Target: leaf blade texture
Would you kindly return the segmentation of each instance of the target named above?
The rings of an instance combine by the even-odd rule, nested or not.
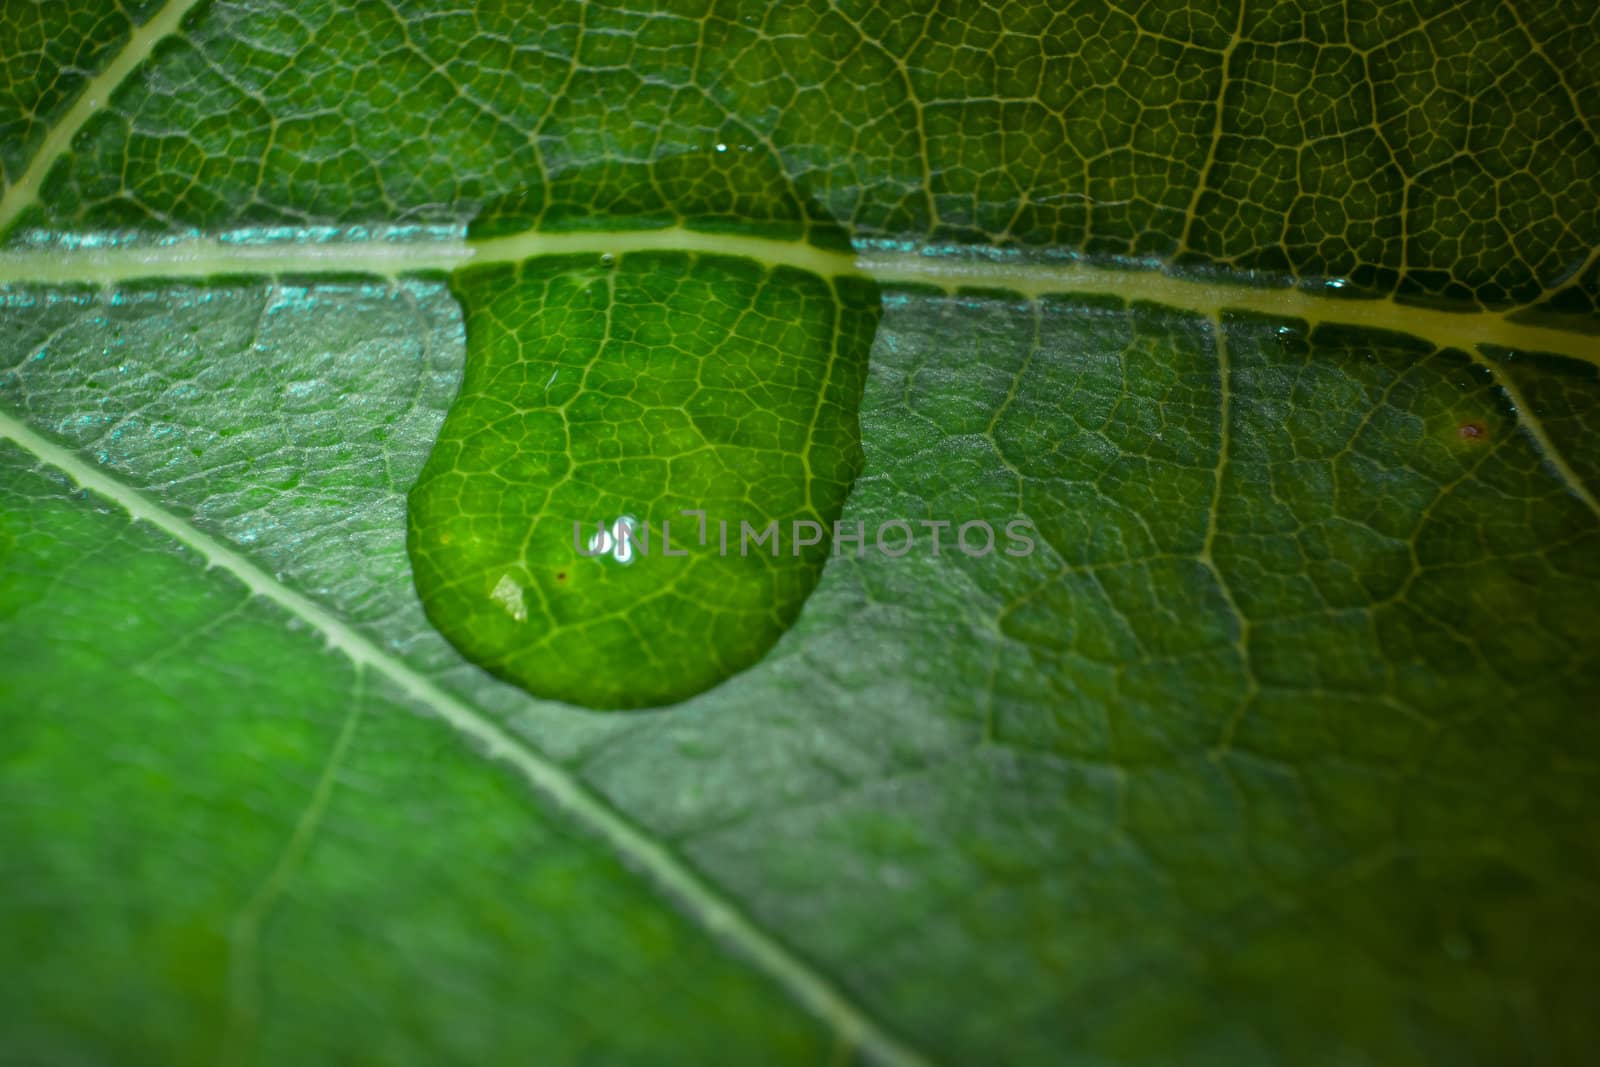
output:
[[[86,2],[0,11],[0,829],[1,1021],[21,1058],[44,1062],[562,1062],[1579,1063],[1594,1044],[1596,727],[1596,452],[1600,219],[1596,12],[1581,4],[850,3],[121,5]],[[406,551],[406,500],[441,432],[479,336],[449,282],[603,255],[721,257],[823,280],[855,273],[882,294],[858,403],[862,464],[839,520],[916,525],[918,552],[830,557],[801,611],[760,661],[664,711],[606,715],[532,696],[470,663],[425,617]],[[1039,549],[1026,560],[929,550],[923,520],[1030,519]]]

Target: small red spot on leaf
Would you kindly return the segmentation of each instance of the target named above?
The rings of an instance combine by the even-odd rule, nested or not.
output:
[[[556,581],[565,581],[568,575],[564,572],[561,572],[556,575]]]
[[[1487,430],[1481,423],[1473,421],[1462,423],[1458,428],[1458,437],[1464,440],[1473,440],[1487,437]]]

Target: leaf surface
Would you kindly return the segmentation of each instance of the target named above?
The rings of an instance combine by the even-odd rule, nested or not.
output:
[[[4,83],[0,274],[1,841],[0,941],[12,970],[0,1010],[23,1058],[46,1061],[569,1062],[1580,1063],[1594,1043],[1597,728],[1597,370],[1596,15],[1586,4],[1103,5],[689,4],[658,5],[200,5],[46,13],[54,48],[26,46],[33,24],[6,11]],[[605,716],[533,697],[466,660],[423,612],[406,552],[406,496],[473,401],[474,345],[545,343],[559,302],[528,303],[528,320],[478,327],[528,277],[607,254],[628,263],[740,263],[710,297],[799,265],[787,294],[863,275],[883,290],[858,411],[863,462],[839,521],[913,524],[918,551],[833,554],[793,624],[748,670],[663,712]],[[1037,531],[1031,556],[930,549],[931,523],[1020,518]],[[665,388],[648,366],[623,384]]]

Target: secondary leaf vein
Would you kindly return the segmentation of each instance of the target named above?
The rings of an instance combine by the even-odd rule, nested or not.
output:
[[[171,0],[142,25],[134,29],[124,47],[103,70],[85,83],[77,100],[62,118],[48,133],[19,179],[0,198],[0,234],[4,232],[23,210],[34,202],[44,179],[56,160],[69,149],[73,138],[88,121],[107,101],[110,95],[151,53],[159,41],[177,30],[183,19],[200,0]]]
[[[768,933],[664,845],[599,798],[561,766],[388,652],[319,604],[284,585],[235,550],[8,415],[0,411],[0,435],[71,478],[78,486],[119,506],[135,521],[144,522],[200,554],[210,566],[229,572],[251,592],[303,621],[360,669],[370,669],[479,746],[485,756],[503,762],[580,825],[606,842],[628,865],[643,874],[709,932],[783,987],[796,1001],[836,1030],[841,1038],[876,1061],[894,1067],[918,1067],[929,1062],[847,998],[843,991]]]

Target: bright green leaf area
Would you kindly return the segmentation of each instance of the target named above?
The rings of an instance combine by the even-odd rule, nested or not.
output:
[[[1600,495],[1599,15],[1591,3],[902,3],[847,0],[367,5],[83,2],[0,8],[0,966],[0,1058],[30,1063],[376,1063],[1581,1064],[1593,1057],[1600,979],[1600,721]],[[718,497],[758,519],[916,524],[916,552],[761,557],[580,558],[570,521],[671,520]],[[1033,554],[933,552],[922,521],[1029,520]],[[661,711],[605,715],[580,705],[667,704]],[[603,620],[634,624],[632,663]],[[549,654],[507,634],[542,626]],[[846,241],[886,267],[851,268]]]
[[[828,280],[792,269],[765,270],[753,260],[636,252],[611,263],[594,257],[544,257],[516,266],[468,268],[452,281],[465,310],[470,350],[462,389],[410,499],[410,545],[420,597],[433,622],[469,659],[541,696],[596,708],[673,704],[756,662],[792,622],[830,555],[828,538],[861,462],[857,409],[877,314],[877,292],[865,282]],[[587,543],[620,520],[635,524],[613,545]],[[811,524],[805,547],[792,534],[802,523]],[[747,530],[765,538],[752,548]]]

